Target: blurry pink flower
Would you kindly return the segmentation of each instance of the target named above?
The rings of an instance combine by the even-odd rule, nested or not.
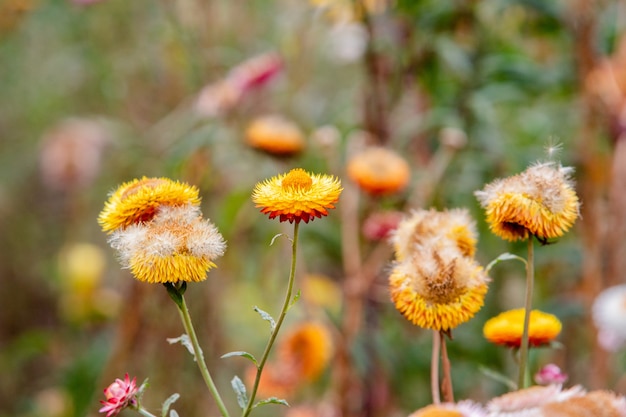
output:
[[[370,216],[365,219],[362,228],[362,232],[365,238],[371,241],[376,241],[386,239],[390,237],[392,232],[396,230],[400,221],[402,220],[403,216],[402,212],[392,211],[385,211],[371,214]]]
[[[560,368],[553,364],[548,364],[543,367],[534,375],[534,379],[536,383],[541,385],[560,384],[564,383],[568,379],[568,375],[562,372]]]
[[[243,93],[266,84],[282,71],[283,67],[283,60],[276,52],[269,52],[251,58],[234,67],[227,75],[227,79],[235,85],[238,86]]]
[[[118,379],[106,388],[103,390],[107,401],[101,400],[100,402],[104,405],[98,412],[106,413],[106,417],[114,416],[120,413],[125,408],[129,406],[133,406],[137,404],[136,396],[138,392],[138,389],[136,385],[136,376],[131,381],[127,372],[125,376],[124,380]]]

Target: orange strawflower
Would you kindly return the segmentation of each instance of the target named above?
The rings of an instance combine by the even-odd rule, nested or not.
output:
[[[278,217],[281,222],[286,221],[299,223],[301,221],[307,223],[316,217],[320,218],[328,214],[327,209],[331,209],[338,200],[342,190],[340,180],[335,177],[327,175],[310,174],[301,168],[296,168],[287,173],[276,176],[257,184],[254,189],[251,200],[260,208],[262,213],[268,214],[270,219]]]
[[[279,346],[280,361],[295,370],[298,375],[307,380],[311,381],[317,379],[327,366],[331,356],[333,347],[330,333],[326,327],[319,323],[311,322],[306,322],[299,325],[289,333]]]

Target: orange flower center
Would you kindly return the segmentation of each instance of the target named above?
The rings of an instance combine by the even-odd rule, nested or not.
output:
[[[312,184],[312,178],[304,170],[300,168],[296,168],[291,170],[283,179],[281,184],[282,190],[294,189],[298,189],[307,190],[311,188]]]
[[[167,182],[165,180],[157,178],[146,178],[139,181],[135,184],[130,187],[126,190],[125,190],[121,196],[121,200],[123,200],[138,192],[142,188],[147,187],[151,188],[155,188]]]

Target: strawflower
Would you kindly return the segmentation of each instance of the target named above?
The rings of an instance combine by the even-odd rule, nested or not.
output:
[[[278,217],[281,222],[287,221],[291,223],[303,221],[307,223],[316,217],[320,218],[328,214],[328,209],[332,209],[338,200],[342,190],[340,180],[335,177],[328,175],[311,174],[300,168],[296,168],[285,174],[281,174],[259,183],[255,186],[252,196],[253,201],[263,214],[268,214],[270,219]]]
[[[151,283],[175,283],[183,281],[201,281],[206,279],[206,272],[215,265],[213,261],[224,254],[226,245],[221,235],[210,221],[202,219],[199,208],[191,205],[177,207],[163,206],[158,209],[150,222],[132,225],[124,229],[119,229],[112,234],[109,241],[112,247],[118,251],[122,265],[130,270],[138,280]]]
[[[110,385],[104,389],[105,400],[100,401],[103,407],[99,409],[99,412],[106,413],[106,417],[111,417],[118,414],[127,407],[137,406],[137,395],[139,390],[136,385],[136,376],[131,381],[128,374],[126,374],[123,380],[118,378]]]
[[[504,312],[488,320],[483,327],[483,334],[490,342],[501,345],[519,348],[521,344],[523,329],[524,313],[524,309],[516,309]],[[529,346],[539,346],[548,344],[558,336],[562,328],[562,324],[556,316],[536,310],[532,310],[530,314],[529,331]]]
[[[409,165],[402,157],[392,150],[385,148],[372,146],[357,154],[348,161],[347,166],[347,174],[362,190],[373,195],[379,195],[390,194],[401,191],[408,185],[410,179],[411,171]]]
[[[483,269],[472,257],[475,250],[476,236],[475,227],[466,210],[450,210],[439,212],[432,210],[418,210],[400,223],[392,239],[395,248],[396,262],[389,279],[389,286],[392,300],[396,308],[412,323],[421,327],[441,331],[447,331],[472,318],[483,305],[486,292],[488,279]]]
[[[579,215],[580,202],[573,187],[571,176],[573,169],[550,162],[533,165],[522,173],[506,178],[497,180],[485,186],[483,190],[474,193],[486,211],[487,221],[492,232],[502,238],[509,241],[526,240],[532,235],[544,240],[560,237],[572,226]]]
[[[199,192],[196,187],[166,178],[150,178],[144,177],[123,184],[111,194],[98,218],[98,222],[104,231],[110,233],[117,229],[124,228],[134,224],[138,224],[150,221],[156,214],[159,207],[164,206],[174,206],[191,205],[198,206],[200,202]]]

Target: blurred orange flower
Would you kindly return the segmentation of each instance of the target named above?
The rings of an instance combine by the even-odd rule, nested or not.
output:
[[[279,347],[280,361],[297,370],[298,375],[309,381],[317,379],[327,366],[331,356],[333,347],[330,333],[324,325],[314,322],[307,322],[297,325],[282,341]]]
[[[296,124],[280,116],[264,116],[253,120],[246,130],[245,136],[247,144],[256,149],[278,156],[286,156],[293,155],[303,150],[305,146],[305,140],[302,132]]]
[[[347,164],[347,175],[364,191],[374,195],[378,195],[389,194],[401,191],[408,185],[411,173],[408,163],[399,155],[395,152],[386,148],[373,146],[368,148],[352,157]]]
[[[520,347],[522,338],[525,309],[516,309],[504,312],[488,320],[483,327],[483,334],[489,341],[493,343],[510,347]],[[538,346],[550,343],[558,336],[562,328],[562,324],[556,316],[536,310],[531,311],[529,326],[529,344],[532,346]]]

